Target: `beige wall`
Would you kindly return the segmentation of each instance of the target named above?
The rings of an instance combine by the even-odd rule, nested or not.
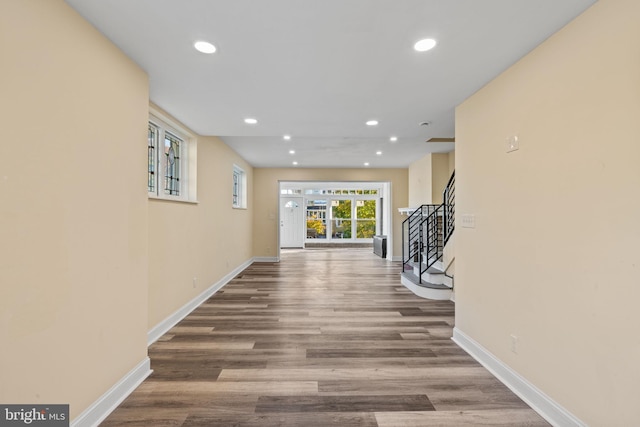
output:
[[[640,310],[640,249],[640,200],[637,196],[640,186],[640,24],[640,3],[636,0],[602,0],[461,105],[456,112],[457,223],[456,232],[456,326],[587,424],[595,426],[636,426],[640,417],[637,388],[640,383]],[[505,139],[514,133],[520,137],[521,150],[506,154]],[[460,214],[476,214],[476,229],[460,228]],[[510,333],[519,336],[517,355],[510,351]]]
[[[432,155],[429,154],[411,163],[408,169],[408,177],[409,185],[408,192],[409,198],[407,207],[416,208],[424,204],[430,204],[432,199],[432,193],[433,189],[432,182]]]
[[[400,216],[398,208],[407,207],[407,200],[408,180],[407,169],[305,169],[289,168],[285,169],[269,168],[255,168],[254,173],[254,239],[253,244],[254,256],[261,257],[277,257],[278,242],[279,181],[358,181],[391,182],[392,199],[393,253],[394,258],[402,255],[401,226],[404,217]]]
[[[455,151],[456,150],[452,151],[447,154],[448,168],[448,173],[449,177],[451,176],[455,169]]]
[[[432,173],[432,193],[431,204],[439,204],[443,203],[443,192],[448,182],[450,176],[449,171],[449,157],[447,153],[435,153],[431,155],[432,161],[432,165],[431,169]]]
[[[239,266],[252,258],[252,193],[253,169],[217,137],[197,137],[198,173],[197,204],[173,202],[149,199],[149,330]],[[232,180],[234,163],[245,171],[248,184],[248,209],[232,209]],[[192,285],[196,277],[196,288]]]
[[[0,2],[0,114],[3,134],[0,161],[0,350],[0,403],[69,403],[73,419],[146,357],[147,309],[147,260],[146,119],[148,112],[147,75],[61,0],[22,0]]]
[[[450,153],[431,153],[417,160],[410,164],[408,173],[409,181],[409,207],[417,207],[423,204],[440,204],[443,202],[442,193],[449,179],[451,166]]]

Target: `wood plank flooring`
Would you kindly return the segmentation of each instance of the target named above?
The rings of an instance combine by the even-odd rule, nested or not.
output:
[[[546,422],[450,340],[454,319],[454,304],[448,301],[431,301],[418,298],[399,284],[400,264],[385,261],[372,254],[370,249],[333,249],[283,250],[281,263],[253,264],[149,348],[153,374],[103,422],[101,426],[184,426],[380,426],[548,426]]]

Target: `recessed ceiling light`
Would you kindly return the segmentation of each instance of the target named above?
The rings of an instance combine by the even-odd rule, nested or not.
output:
[[[369,166],[369,162],[365,162],[364,165],[365,166]]]
[[[430,50],[434,47],[436,46],[436,41],[432,39],[423,39],[415,43],[414,48],[416,51],[420,52],[424,52]]]
[[[289,154],[293,154],[291,155],[295,154],[295,150],[289,150]]]
[[[366,122],[366,125],[371,126],[375,126],[379,124],[380,123],[376,120],[370,120]]]
[[[256,124],[258,123],[257,119],[253,118],[245,118],[244,121],[247,124]]]
[[[376,154],[377,155],[379,156],[382,155],[382,151],[377,151]]]
[[[196,41],[194,44],[195,49],[202,53],[211,54],[215,52],[216,52],[216,47],[212,44],[208,42],[204,41]]]
[[[396,136],[392,136],[391,138],[390,136],[390,141],[393,142],[397,142],[398,138]]]
[[[291,136],[289,135],[284,135],[283,138],[285,140],[291,140]]]
[[[292,164],[294,165],[298,165],[298,162],[297,161],[293,161]]]

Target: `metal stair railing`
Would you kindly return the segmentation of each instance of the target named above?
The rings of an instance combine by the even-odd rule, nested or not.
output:
[[[422,205],[412,213],[402,224],[402,237],[403,241],[402,248],[402,272],[406,271],[407,267],[419,266],[421,271],[425,255],[424,250],[429,245],[428,240],[429,227],[425,228],[425,224],[431,216],[437,213],[442,205]],[[418,281],[421,283],[421,274]]]
[[[443,226],[444,240],[443,244],[446,244],[453,233],[455,229],[455,170],[451,176],[443,193]]]
[[[409,215],[402,225],[402,272],[404,273],[408,266],[412,269],[417,266],[419,271],[418,278],[418,283],[422,284],[422,275],[442,257],[444,247],[454,231],[455,227],[455,170],[451,176],[443,193],[444,202],[440,205],[424,204]]]
[[[402,252],[403,272],[405,271],[405,267],[410,264],[413,258],[418,256],[421,240],[419,233],[421,232],[419,226],[421,219],[422,206],[412,212],[402,224],[402,238],[403,242],[402,247]]]
[[[444,243],[442,229],[443,225],[442,214],[444,210],[444,205],[438,205],[427,217],[422,224],[423,230],[423,234],[425,237],[425,243],[423,253],[424,261],[420,265],[420,282],[423,274],[439,260],[442,256]]]

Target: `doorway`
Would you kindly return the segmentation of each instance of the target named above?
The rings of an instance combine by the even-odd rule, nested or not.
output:
[[[374,236],[386,235],[390,247],[392,237],[390,220],[392,216],[389,210],[391,205],[390,182],[364,182],[280,181],[279,188],[279,248],[346,247],[373,246]],[[392,254],[388,253],[388,258],[392,260]]]

